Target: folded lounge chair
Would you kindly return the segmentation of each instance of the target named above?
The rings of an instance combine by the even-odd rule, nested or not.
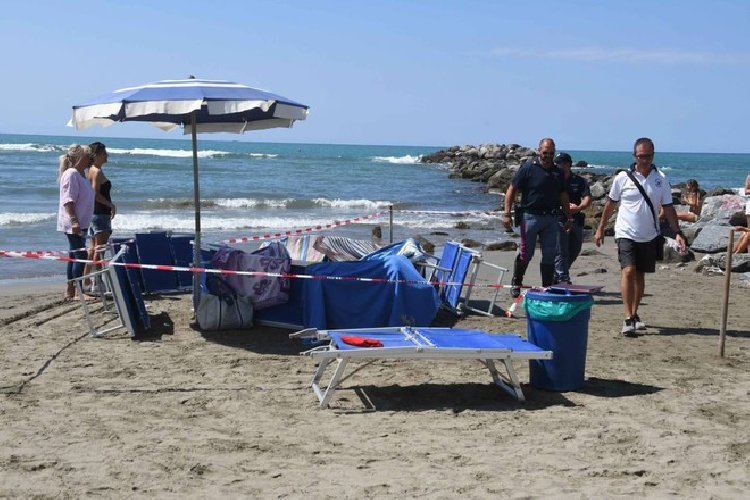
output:
[[[427,263],[426,267],[434,269],[429,281],[449,284],[441,285],[440,296],[443,308],[448,310],[460,316],[470,311],[491,317],[495,317],[494,310],[500,288],[495,289],[493,297],[489,302],[487,310],[478,309],[469,305],[472,292],[481,266],[485,265],[498,273],[494,284],[501,285],[507,269],[483,260],[480,252],[464,246],[457,242],[450,241],[445,243],[441,257],[436,267]],[[467,293],[462,297],[464,286]]]
[[[320,408],[326,408],[342,378],[349,360],[400,359],[477,359],[487,367],[495,384],[520,401],[525,400],[520,383],[512,364],[512,360],[552,359],[552,352],[543,350],[515,335],[505,334],[492,334],[478,330],[439,328],[392,327],[388,328],[338,330],[323,330],[309,329],[291,334],[290,338],[312,338],[320,340],[330,339],[330,344],[317,347],[302,354],[310,356],[319,363],[310,385],[320,401]],[[329,364],[335,361],[336,367],[326,389],[320,388],[320,381]],[[507,379],[498,373],[495,361],[502,362],[507,372]],[[352,345],[352,338],[361,339],[360,345]]]
[[[146,310],[137,280],[137,271],[115,263],[127,263],[129,250],[128,245],[119,245],[118,251],[107,266],[103,270],[78,278],[82,280],[87,277],[99,277],[104,283],[106,291],[100,295],[106,312],[106,297],[110,294],[116,310],[118,322],[112,326],[97,328],[94,324],[86,301],[82,299],[81,304],[90,334],[95,337],[101,337],[108,333],[122,328],[126,329],[131,337],[135,337],[139,329],[139,320],[144,331],[151,329],[150,319]]]
[[[93,284],[96,298],[101,304],[101,311],[105,314],[114,314],[119,317],[119,310],[112,291],[113,287],[109,267],[105,267],[74,279],[77,287],[83,314],[91,335],[96,337],[100,333],[102,334],[122,326],[122,323],[114,328],[104,330],[100,332],[97,332],[92,316],[86,294],[93,291],[88,286],[84,287],[84,282],[89,281]]]

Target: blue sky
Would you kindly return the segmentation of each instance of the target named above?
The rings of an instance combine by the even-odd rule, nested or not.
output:
[[[219,137],[254,141],[448,146],[453,144],[512,143],[535,145],[540,137],[553,136],[561,150],[628,150],[636,136],[652,136],[661,151],[750,152],[747,140],[750,78],[750,0],[684,1],[385,1],[166,1],[132,0],[124,1],[41,1],[4,3],[0,24],[5,94],[0,115],[0,133],[75,135],[66,125],[71,105],[125,86],[192,75],[202,78],[231,80],[273,91],[311,106],[310,116],[293,128]],[[85,130],[86,135],[133,137],[169,137],[146,125],[129,123]]]

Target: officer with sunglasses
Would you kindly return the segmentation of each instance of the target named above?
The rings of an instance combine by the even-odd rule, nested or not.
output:
[[[521,243],[514,262],[511,294],[514,298],[519,296],[527,267],[534,254],[537,241],[541,242],[542,257],[540,264],[540,271],[543,287],[554,285],[558,233],[561,229],[559,223],[561,215],[565,221],[562,230],[570,231],[571,215],[569,198],[566,191],[563,172],[554,165],[555,144],[552,138],[544,138],[539,143],[538,156],[524,163],[515,174],[505,194],[503,222],[506,231],[512,231],[511,206],[520,191],[521,196],[520,207],[522,214],[517,223],[521,234]]]

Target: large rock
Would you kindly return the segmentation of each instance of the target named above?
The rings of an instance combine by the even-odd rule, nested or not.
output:
[[[479,242],[475,240],[469,238],[465,238],[461,240],[461,244],[469,248],[477,248],[482,246],[483,245]]]
[[[709,196],[704,200],[700,218],[703,219],[716,219],[728,221],[738,212],[744,215],[745,201],[744,197],[734,194],[723,194],[716,196]]]
[[[505,191],[509,185],[511,180],[517,169],[517,168],[506,168],[498,171],[491,176],[487,181],[487,185],[489,189],[499,189]]]
[[[518,243],[511,241],[503,241],[501,242],[492,242],[485,245],[484,248],[485,251],[516,251],[518,248]]]
[[[731,226],[723,224],[708,224],[698,233],[690,248],[694,251],[704,253],[714,253],[726,251],[728,246],[728,234]]]
[[[750,254],[746,253],[742,254],[732,254],[732,258],[731,267],[732,272],[745,272],[750,271]],[[727,255],[728,254],[724,253],[719,255],[717,259],[719,267],[724,270],[726,270]]]
[[[590,185],[590,189],[592,198],[596,200],[603,198],[607,193],[606,189],[601,181],[597,181]]]
[[[435,250],[435,244],[426,238],[421,235],[417,235],[415,239],[416,239],[419,244],[426,253],[433,254]]]
[[[718,268],[726,272],[727,252],[714,255],[706,255],[698,264],[695,270],[699,272],[703,271],[705,275],[707,269]],[[743,254],[732,254],[732,259],[731,268],[732,272],[743,273],[750,271],[750,254],[747,253]]]

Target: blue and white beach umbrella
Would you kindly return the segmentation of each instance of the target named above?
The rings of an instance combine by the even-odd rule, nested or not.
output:
[[[195,231],[194,265],[200,265],[200,200],[196,133],[242,133],[246,131],[282,127],[291,127],[295,121],[306,119],[309,107],[282,96],[233,82],[190,78],[184,80],[166,80],[139,86],[120,89],[108,94],[74,106],[71,119],[68,125],[80,130],[93,125],[108,126],[116,122],[133,121],[147,122],[166,131],[182,126],[185,134],[192,133],[194,183]],[[198,298],[198,274],[194,278],[194,301]]]

